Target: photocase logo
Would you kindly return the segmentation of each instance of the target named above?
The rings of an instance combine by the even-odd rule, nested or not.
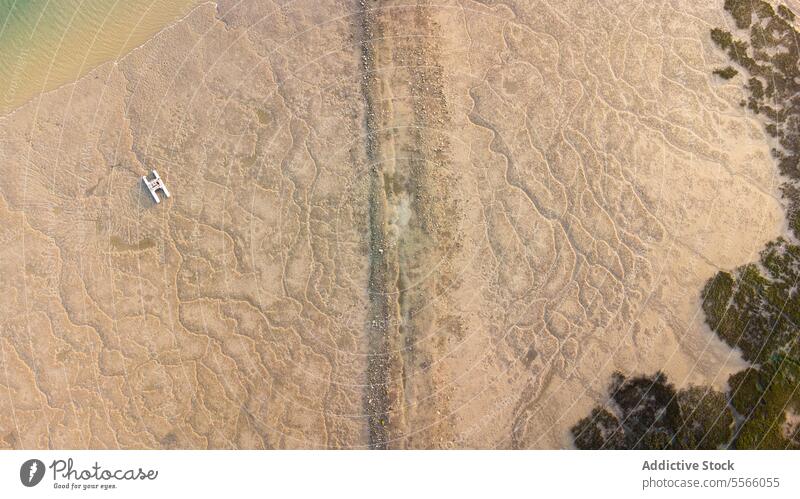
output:
[[[45,467],[43,462],[37,459],[31,459],[24,462],[20,469],[20,479],[23,485],[27,487],[33,487],[40,483],[45,473]]]

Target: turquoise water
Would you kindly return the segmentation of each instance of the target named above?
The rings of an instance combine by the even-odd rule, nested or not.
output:
[[[164,27],[188,13],[199,0],[0,0],[0,112],[7,112],[42,92],[75,80],[103,62],[116,59],[147,40]]]

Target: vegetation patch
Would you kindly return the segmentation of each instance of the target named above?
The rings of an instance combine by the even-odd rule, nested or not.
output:
[[[727,53],[731,62],[749,75],[746,87],[750,94],[742,104],[755,113],[763,116],[767,131],[778,140],[780,147],[772,148],[772,155],[776,158],[780,171],[788,179],[781,188],[789,203],[788,217],[795,235],[799,235],[800,191],[798,184],[800,173],[798,162],[800,155],[800,68],[798,64],[798,33],[793,24],[796,15],[786,6],[779,6],[776,11],[768,2],[761,0],[725,0],[725,8],[732,16],[738,29],[748,30],[748,40],[737,40],[732,33],[720,28],[712,29],[710,35],[714,43]]]
[[[769,243],[762,252],[759,264],[749,264],[739,268],[734,273],[720,272],[709,281],[705,288],[703,307],[707,321],[717,335],[732,347],[741,349],[745,359],[754,364],[767,363],[775,353],[782,353],[793,357],[797,356],[797,326],[800,322],[800,297],[797,287],[800,282],[800,247],[787,243],[783,238]]]
[[[800,327],[800,247],[781,237],[765,246],[758,261],[727,272],[718,272],[703,288],[703,308],[708,325],[727,344],[740,350],[752,367],[730,376],[728,392],[720,393],[706,387],[692,387],[677,391],[662,373],[628,379],[621,374],[613,375],[608,403],[595,409],[572,429],[576,447],[586,449],[683,449],[728,447],[746,449],[800,449]],[[782,190],[787,202],[790,227],[795,236],[800,236],[800,72],[798,52],[798,33],[793,26],[795,14],[785,6],[774,8],[763,0],[725,0],[725,6],[739,30],[748,30],[748,41],[736,39],[729,31],[718,28],[711,29],[711,39],[748,78],[744,84],[749,96],[741,104],[763,118],[766,132],[779,142],[772,152],[785,179]],[[729,80],[740,71],[729,66],[712,73]]]
[[[714,70],[713,73],[726,80],[728,80],[732,78],[738,74],[737,70],[730,66],[727,66],[726,68]]]
[[[576,446],[583,449],[715,449],[727,445],[732,435],[734,417],[728,407],[725,395],[707,387],[692,387],[677,391],[662,372],[653,375],[627,378],[619,372],[613,375],[609,402],[603,407],[596,407],[589,416],[580,421],[572,430]]]
[[[747,449],[800,449],[800,424],[795,416],[800,414],[800,367],[797,324],[800,319],[800,298],[797,293],[800,282],[800,248],[780,238],[763,249],[759,262],[743,266],[731,272],[719,272],[705,285],[703,306],[707,322],[717,335],[732,347],[738,348],[753,367],[731,375],[728,393],[721,393],[707,387],[692,387],[677,391],[662,373],[628,379],[618,373],[612,378],[609,401],[605,406],[596,408],[572,429],[576,447],[584,449],[710,449],[724,447]]]

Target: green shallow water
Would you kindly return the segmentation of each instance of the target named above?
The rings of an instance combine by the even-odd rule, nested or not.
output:
[[[188,13],[201,0],[0,0],[0,114],[4,114],[41,93],[77,79],[102,63],[119,58],[151,37],[166,26]]]

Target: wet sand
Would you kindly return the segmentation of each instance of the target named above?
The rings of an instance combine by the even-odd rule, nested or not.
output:
[[[63,0],[55,1],[0,0],[0,113],[7,112],[43,92],[76,80],[104,62],[116,60],[152,37],[166,26],[187,14],[201,0],[133,0],[123,1],[101,0]]]
[[[710,75],[725,60],[708,39],[708,27],[726,23],[721,6],[687,1],[624,4],[587,11],[580,2],[300,2],[281,7],[226,1],[204,5],[114,63],[101,64],[76,82],[38,96],[0,121],[0,167],[10,180],[0,184],[1,349],[0,444],[6,447],[241,448],[558,448],[570,445],[568,429],[602,398],[611,372],[647,373],[663,369],[676,384],[701,383],[721,386],[742,361],[706,328],[699,305],[702,286],[715,271],[754,260],[761,247],[784,229],[775,170],[761,126],[738,106],[741,89]],[[154,206],[138,177],[156,167],[174,197]]]

